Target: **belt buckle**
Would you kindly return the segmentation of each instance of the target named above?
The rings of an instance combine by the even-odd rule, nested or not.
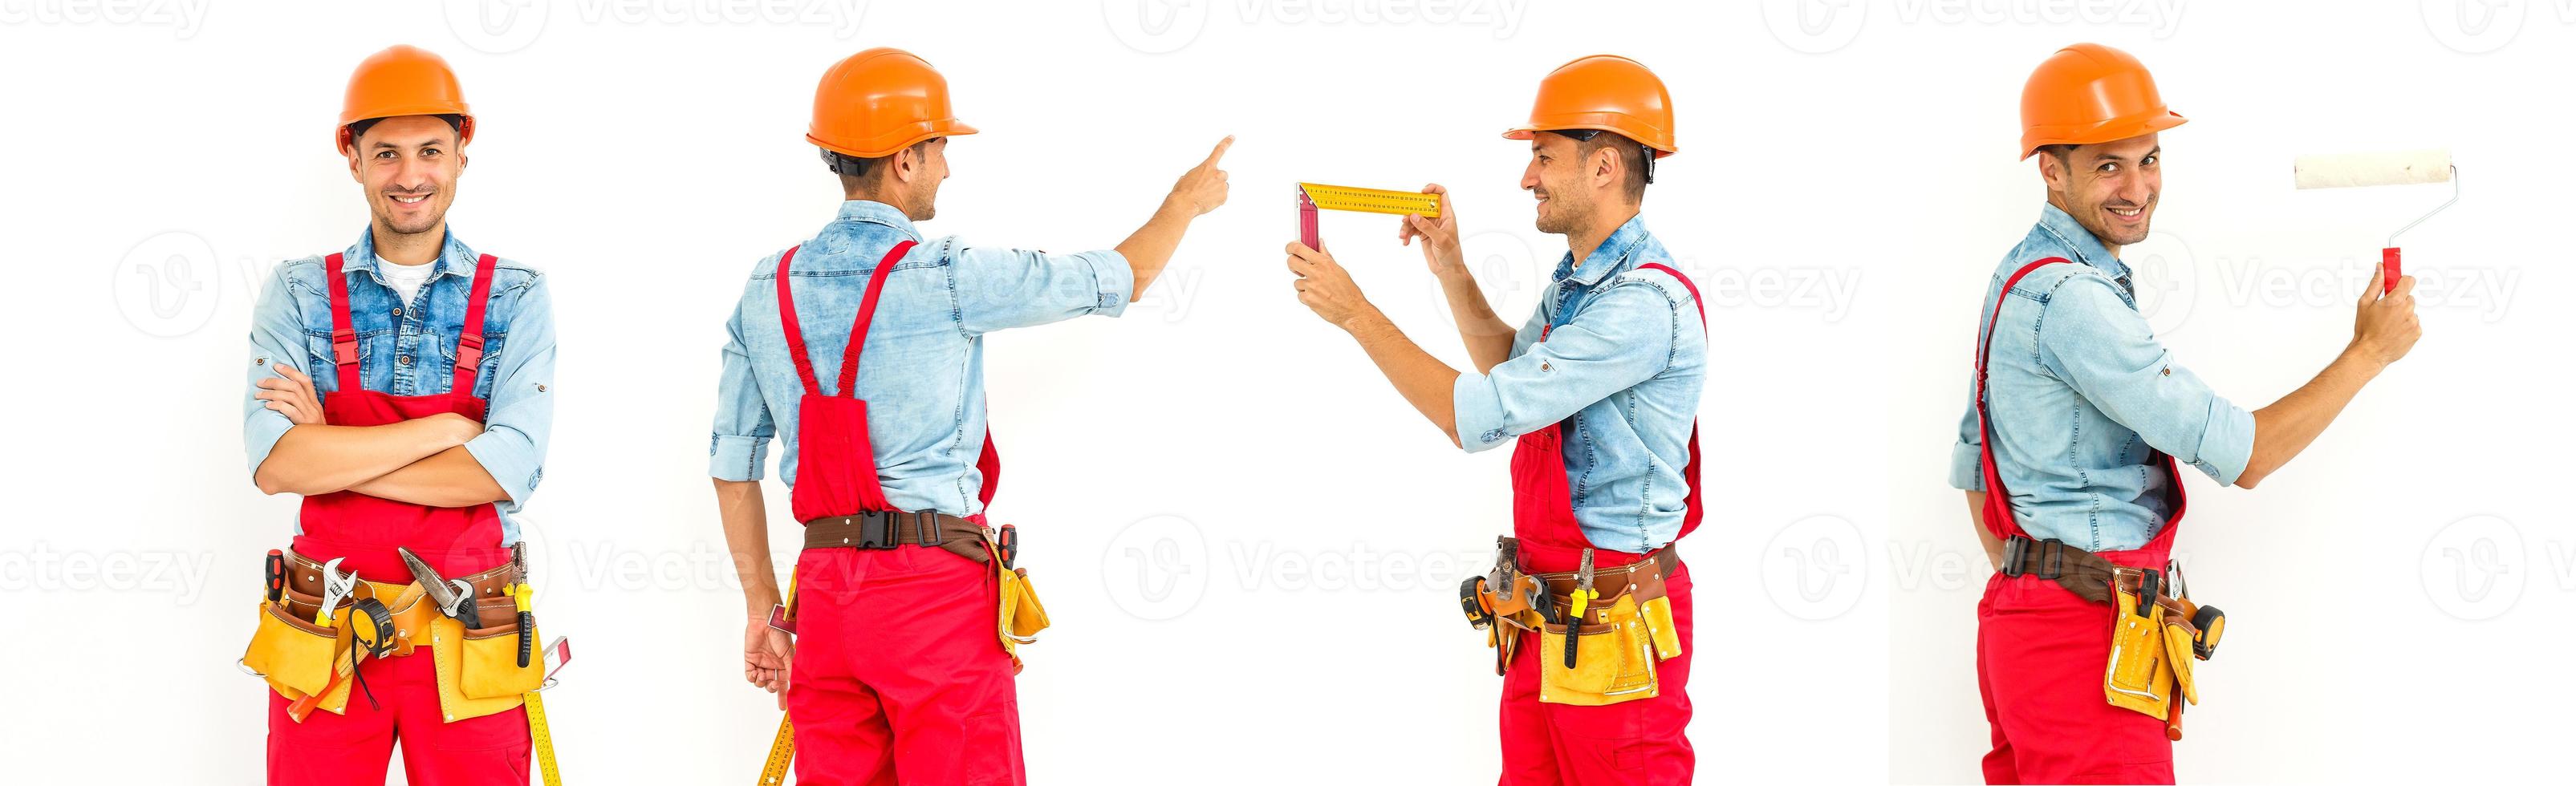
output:
[[[2020,536],[2014,536],[2006,541],[2002,561],[2001,572],[2008,577],[2018,577],[2023,574],[2022,563],[2030,539]]]
[[[859,515],[860,536],[855,546],[862,549],[886,550],[896,548],[896,544],[889,513],[882,511],[870,511]]]

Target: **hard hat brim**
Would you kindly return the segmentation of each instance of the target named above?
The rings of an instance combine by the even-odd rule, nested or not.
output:
[[[1509,129],[1502,135],[1505,139],[1530,140],[1540,131],[1593,130],[1620,134],[1656,151],[1655,157],[1659,159],[1676,153],[1677,149],[1669,132],[1646,127],[1627,115],[1615,113],[1585,113],[1578,115],[1553,117]]]
[[[2078,145],[2113,142],[2171,129],[2187,122],[2187,118],[2169,110],[2145,115],[2116,118],[2088,126],[2072,127],[2044,127],[2032,129],[2022,140],[2022,160],[2026,160],[2046,146],[2063,144]]]
[[[812,144],[847,155],[863,158],[879,158],[891,155],[913,145],[936,137],[974,135],[979,130],[952,117],[938,120],[910,124],[867,140],[827,139],[809,131],[805,138]]]

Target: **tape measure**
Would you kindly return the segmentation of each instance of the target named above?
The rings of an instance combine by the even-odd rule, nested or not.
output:
[[[533,751],[541,769],[543,783],[547,786],[561,786],[557,763],[541,698],[538,692],[532,691],[523,695],[523,702],[529,723]]]
[[[791,718],[783,716],[761,775],[759,786],[782,786],[786,781],[788,770],[795,754]]]

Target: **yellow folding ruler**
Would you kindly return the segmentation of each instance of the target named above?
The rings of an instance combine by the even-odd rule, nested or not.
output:
[[[1376,189],[1308,183],[1299,183],[1299,198],[1301,241],[1309,248],[1320,248],[1318,210],[1331,210],[1399,215],[1421,215],[1427,218],[1440,217],[1440,195],[1419,192]]]
[[[781,786],[785,783],[789,767],[795,754],[791,719],[783,716],[760,777],[759,786]]]
[[[557,763],[540,693],[532,691],[524,694],[523,701],[530,727],[533,748],[542,774],[542,782],[547,786],[561,786]]]

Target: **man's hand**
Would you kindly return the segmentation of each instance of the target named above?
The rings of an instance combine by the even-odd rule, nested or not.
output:
[[[278,377],[259,380],[256,384],[260,391],[253,397],[264,402],[265,408],[279,413],[296,425],[322,425],[325,421],[311,378],[291,365],[279,363],[271,365]]]
[[[1219,168],[1220,159],[1230,147],[1234,138],[1228,135],[1216,145],[1205,160],[1182,175],[1167,198],[1166,204],[1180,207],[1188,211],[1189,216],[1194,217],[1208,213],[1226,202],[1229,189],[1227,172]]]
[[[1437,196],[1441,215],[1437,219],[1408,214],[1402,218],[1399,234],[1399,242],[1410,246],[1417,237],[1422,240],[1421,250],[1430,271],[1439,278],[1466,277],[1470,274],[1464,261],[1457,230],[1457,219],[1454,207],[1447,198],[1445,187],[1435,183],[1424,186],[1421,192]]]
[[[1324,320],[1347,331],[1353,329],[1356,321],[1363,317],[1376,315],[1376,311],[1344,269],[1327,252],[1307,247],[1301,242],[1292,241],[1286,247],[1288,269],[1299,277],[1293,284],[1302,303]]]
[[[751,684],[775,694],[778,709],[786,710],[793,651],[792,639],[787,633],[768,626],[767,619],[765,615],[752,617],[747,625],[744,658],[745,677]]]
[[[2421,336],[2420,322],[2415,310],[2415,298],[2411,295],[2417,280],[2411,276],[2402,276],[2393,290],[2383,293],[2384,268],[2373,266],[2373,277],[2358,301],[2352,346],[2366,357],[2383,365],[2391,364],[2405,356]]]

